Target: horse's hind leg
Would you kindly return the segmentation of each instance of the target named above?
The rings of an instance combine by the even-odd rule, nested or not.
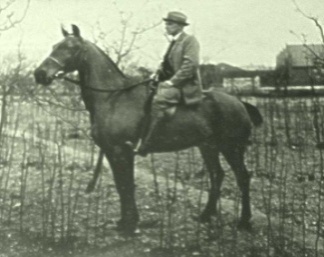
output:
[[[250,218],[251,220],[250,194],[249,196],[250,186],[250,175],[244,163],[244,158],[245,146],[240,145],[236,145],[232,147],[227,146],[226,150],[222,151],[227,161],[232,168],[235,174],[238,185],[242,194],[242,202],[241,219],[238,225],[239,228],[246,229],[251,229]]]
[[[210,178],[211,187],[209,192],[208,201],[206,206],[204,210],[200,216],[200,221],[205,222],[209,222],[212,215],[216,215],[216,209],[217,201],[220,196],[220,190],[221,186],[224,176],[224,171],[220,164],[219,155],[219,151],[216,147],[209,145],[203,145],[199,147],[199,148],[207,168]]]

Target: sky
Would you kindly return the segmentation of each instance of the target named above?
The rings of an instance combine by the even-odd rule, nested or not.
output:
[[[18,45],[27,59],[38,64],[50,51],[52,46],[62,39],[60,28],[62,23],[68,31],[72,23],[78,25],[84,38],[94,42],[99,36],[99,31],[103,32],[105,36],[104,42],[107,46],[117,44],[121,41],[121,17],[130,17],[126,33],[126,40],[131,40],[132,32],[158,24],[153,28],[141,34],[135,43],[136,50],[132,52],[131,61],[152,68],[157,66],[167,48],[168,42],[165,36],[164,24],[160,20],[167,15],[168,11],[180,11],[186,14],[190,25],[186,27],[186,32],[195,35],[201,45],[201,63],[214,63],[214,64],[222,62],[241,67],[254,66],[274,67],[277,54],[288,44],[303,44],[302,35],[306,38],[308,43],[321,43],[320,34],[314,23],[297,11],[293,0],[162,0],[37,0],[31,0],[27,15],[20,25],[10,30],[0,34],[0,58],[17,52]],[[309,15],[317,17],[324,27],[324,0],[295,0],[301,10]],[[18,16],[23,10],[27,0],[17,0],[16,4],[10,8]],[[0,19],[4,17],[2,12]]]

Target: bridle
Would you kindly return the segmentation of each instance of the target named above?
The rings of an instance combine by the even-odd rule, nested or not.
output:
[[[64,65],[57,59],[52,56],[48,56],[47,59],[49,59],[53,61],[57,64],[62,68],[64,68]]]
[[[52,61],[58,65],[59,67],[63,69],[65,66],[61,61],[51,55],[50,55],[44,60],[48,59]],[[85,47],[82,46],[72,57],[73,59],[78,58],[78,57],[81,53],[82,52],[85,50]]]

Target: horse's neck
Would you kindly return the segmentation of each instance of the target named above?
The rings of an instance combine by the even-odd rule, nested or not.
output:
[[[111,136],[116,139],[117,138],[126,140],[128,136],[135,135],[137,130],[144,115],[144,107],[147,97],[147,92],[145,86],[138,86],[131,89],[112,92],[97,92],[91,96],[83,94],[83,98],[90,115],[90,120],[93,127],[102,128],[106,136]]]
[[[82,97],[85,103],[86,108],[90,111],[92,115],[95,111],[95,109],[102,108],[103,103],[107,102],[107,100],[113,92],[113,90],[119,89],[124,87],[126,83],[126,79],[123,75],[108,57],[92,43],[86,41],[86,46],[83,58],[81,60],[78,70],[80,78],[81,90]]]
[[[123,75],[109,58],[102,53],[102,51],[91,45],[87,51],[89,51],[85,57],[84,62],[79,71],[81,86],[82,97],[87,109],[90,113],[91,121],[92,123],[103,122],[107,126],[113,127],[119,124],[118,130],[123,131],[133,131],[140,121],[144,114],[144,106],[147,95],[146,89],[144,85],[134,87],[130,89],[125,89],[129,83]],[[133,123],[125,122],[120,123],[121,117],[125,117],[125,121],[133,120]],[[103,92],[97,91],[99,90],[103,90]]]
[[[81,79],[81,85],[84,89],[86,87],[106,90],[111,90],[123,88],[127,82],[124,75],[122,73],[118,68],[101,50],[91,43],[88,43],[87,48],[83,62],[79,70],[80,75]]]

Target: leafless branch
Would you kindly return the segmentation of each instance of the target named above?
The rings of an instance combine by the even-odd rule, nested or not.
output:
[[[4,5],[0,6],[0,14],[4,11],[8,9],[15,1],[16,0],[10,0],[12,1],[7,1]]]
[[[319,55],[316,51],[314,51],[307,42],[307,36],[304,34],[299,35],[293,31],[290,31],[292,34],[299,38],[303,45],[305,49],[309,51],[312,55],[314,58],[314,65],[315,63],[320,64],[324,64],[324,62],[323,57]],[[323,49],[324,51],[324,47],[323,45]]]
[[[154,23],[146,27],[139,29],[135,31],[132,32],[135,34],[141,34],[145,32],[153,29],[161,25],[162,24],[162,20],[156,23]]]
[[[10,94],[13,90],[17,88],[18,85],[24,77],[28,77],[30,74],[30,72],[26,72],[24,63],[25,57],[22,53],[20,48],[21,46],[21,42],[20,40],[18,47],[17,58],[18,59],[13,62],[10,60],[7,61],[6,64],[3,64],[3,68],[1,74],[0,81],[2,92],[2,93],[6,94]],[[12,64],[13,63],[16,65],[12,66]]]
[[[313,50],[308,43],[307,45],[307,36],[304,34],[298,35],[294,32],[292,31],[290,32],[296,36],[296,37],[300,37],[306,50],[307,50],[312,54],[313,58],[313,63],[316,67],[320,68],[323,67],[324,63],[324,59],[321,53],[316,52],[314,48]],[[297,12],[301,14],[304,17],[312,21],[315,25],[319,31],[320,36],[323,44],[323,52],[324,50],[324,34],[323,27],[319,21],[319,19],[304,12],[299,6],[296,1],[297,0],[292,0],[295,6]]]
[[[19,18],[14,18],[14,12],[9,10],[12,5],[18,0],[10,0],[5,3],[5,5],[1,6],[0,9],[0,15],[5,15],[5,12],[9,12],[8,13],[4,19],[4,20],[0,25],[0,32],[6,31],[14,27],[18,24],[21,23],[26,16],[28,10],[30,5],[30,1],[32,0],[27,0],[27,3],[22,14]]]
[[[324,43],[324,32],[323,28],[318,19],[318,18],[315,17],[307,14],[300,8],[296,1],[297,0],[292,0],[293,4],[294,3],[296,10],[306,18],[310,20],[315,24],[318,29],[319,30],[322,42]]]
[[[132,29],[133,13],[125,13],[124,11],[120,10],[118,5],[115,1],[113,3],[116,9],[116,11],[119,15],[120,23],[121,27],[119,31],[119,35],[118,40],[114,40],[109,43],[105,40],[107,36],[107,32],[103,32],[99,23],[97,23],[97,27],[99,31],[99,35],[97,35],[96,42],[100,41],[104,50],[108,53],[112,53],[114,55],[114,59],[117,65],[121,67],[121,63],[124,63],[126,58],[128,58],[131,54],[131,53],[140,48],[136,44],[141,35],[148,31],[153,29],[160,25],[162,21],[145,26]]]

